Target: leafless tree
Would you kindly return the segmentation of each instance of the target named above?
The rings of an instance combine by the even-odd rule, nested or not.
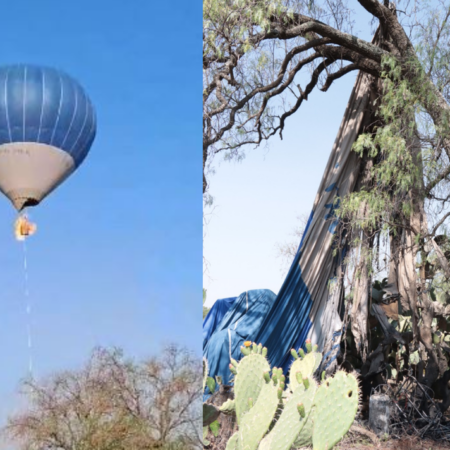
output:
[[[29,406],[21,413],[10,418],[4,433],[26,450],[97,450],[192,449],[201,448],[201,361],[185,349],[172,345],[165,348],[162,354],[139,363],[126,359],[120,350],[96,349],[86,365],[80,370],[57,373],[41,383],[30,381],[23,387],[28,394]]]

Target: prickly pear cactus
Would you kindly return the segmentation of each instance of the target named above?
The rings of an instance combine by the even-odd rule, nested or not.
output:
[[[274,427],[261,443],[259,449],[272,450],[283,450],[290,449],[299,434],[307,422],[310,414],[316,392],[318,387],[316,382],[311,377],[306,384],[306,377],[305,382],[298,386],[288,399],[284,406],[281,414]]]
[[[293,445],[294,449],[310,446],[312,445],[313,422],[313,412],[311,409],[311,412],[307,419],[305,424],[296,438]]]
[[[270,432],[261,442],[258,448],[258,450],[269,450],[272,442],[273,436]]]
[[[242,418],[238,433],[239,437],[238,441],[239,449],[252,450],[256,450],[260,442],[268,430],[273,420],[279,404],[283,390],[280,386],[282,382],[274,382],[272,378],[268,382],[265,380],[258,397],[254,405]]]
[[[297,448],[313,444],[313,450],[331,450],[342,438],[349,429],[355,417],[359,403],[359,387],[355,375],[338,372],[334,378],[323,379],[319,388],[313,376],[320,363],[322,355],[317,352],[317,346],[312,346],[310,342],[306,342],[307,354],[300,348],[299,353],[292,351],[295,360],[291,368],[290,375],[291,381],[289,387],[285,390],[285,378],[281,369],[274,367],[270,373],[270,367],[266,359],[267,350],[260,345],[253,344],[248,342],[241,350],[245,357],[238,363],[232,359],[230,368],[236,376],[234,388],[235,400],[226,402],[221,408],[221,412],[231,412],[235,409],[239,427],[238,431],[229,439],[226,450],[289,450],[293,446]]]
[[[230,438],[227,443],[226,450],[238,450],[238,434],[236,431]]]
[[[264,373],[270,371],[270,365],[265,357],[262,353],[252,352],[250,348],[241,347],[241,351],[244,349],[243,353],[249,351],[251,352],[240,361],[236,368],[236,372],[234,383],[235,405],[237,421],[240,426],[242,417],[250,408],[249,399],[251,398],[255,404],[258,398],[263,385],[265,382],[264,377]],[[258,346],[255,351],[259,351]]]
[[[341,440],[348,431],[353,422],[359,406],[359,389],[358,382],[355,375],[339,371],[333,378],[329,378],[323,381],[316,394],[314,402],[313,421],[313,432],[312,436],[313,450],[328,450]]]
[[[207,426],[214,422],[218,418],[220,414],[220,410],[214,405],[213,404],[203,403],[203,426]]]
[[[228,399],[225,403],[223,403],[219,409],[221,412],[226,413],[231,413],[235,412],[236,405],[235,404],[235,400]]]
[[[300,372],[302,378],[310,378],[318,368],[322,359],[322,354],[317,351],[317,346],[312,346],[309,340],[306,341],[306,346],[308,353],[305,354],[301,348],[298,353],[293,349],[291,351],[292,356],[294,357],[294,361],[290,369],[289,377],[291,390],[294,391],[301,382],[297,374]]]
[[[203,426],[208,426],[218,418],[220,411],[217,407],[211,404],[203,403]],[[203,393],[208,382],[208,367],[207,360],[203,357]],[[215,392],[213,387],[211,384],[211,392]],[[211,378],[210,378],[214,384],[215,388],[215,381]]]

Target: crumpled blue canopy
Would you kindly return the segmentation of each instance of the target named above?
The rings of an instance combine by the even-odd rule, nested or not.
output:
[[[229,384],[232,375],[229,369],[230,359],[230,354],[234,359],[239,360],[242,355],[239,349],[245,340],[253,341],[272,306],[275,300],[276,296],[271,290],[263,289],[247,291],[241,294],[234,302],[213,333],[204,349],[203,356],[207,359],[209,368],[209,376],[213,377],[218,376],[222,377],[224,384]]]
[[[218,299],[213,305],[209,311],[203,322],[203,349],[205,348],[210,337],[220,323],[222,319],[237,298],[238,297],[231,297],[233,298]]]

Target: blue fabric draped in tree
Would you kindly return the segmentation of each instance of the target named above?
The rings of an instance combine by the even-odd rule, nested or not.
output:
[[[259,290],[251,290],[243,293],[237,298],[213,333],[204,349],[203,355],[207,359],[209,367],[209,376],[213,377],[217,376],[221,376],[225,384],[229,383],[231,378],[231,373],[229,369],[230,359],[230,353],[234,359],[239,360],[241,356],[240,347],[247,340],[254,341],[256,335],[272,306],[276,296],[272,291],[263,289]]]
[[[343,257],[346,247],[345,241],[341,242],[340,249],[336,248],[335,234],[340,230],[336,212],[342,198],[354,190],[360,171],[361,159],[351,148],[366,123],[370,123],[371,107],[370,103],[371,91],[371,81],[368,75],[360,73],[357,78],[316,197],[309,220],[296,255],[286,278],[277,296],[270,291],[248,291],[253,304],[245,310],[245,293],[238,298],[209,340],[204,352],[211,369],[210,376],[221,375],[225,384],[229,382],[230,374],[228,367],[230,355],[237,360],[241,358],[240,347],[245,339],[260,343],[268,348],[268,360],[272,367],[281,367],[286,375],[292,360],[290,349],[304,347],[305,339],[309,339],[328,355],[337,350],[333,340],[342,330],[343,324],[340,316],[343,297]],[[272,294],[259,295],[264,292]]]
[[[215,301],[213,305],[209,311],[203,322],[203,349],[204,349],[210,337],[220,323],[222,319],[237,298],[236,296],[231,298],[219,299]]]
[[[264,345],[268,350],[268,359],[272,367],[282,367],[285,374],[291,362],[291,357],[290,350],[302,346],[307,337],[312,325],[309,315],[312,307],[312,299],[307,287],[303,280],[301,269],[299,263],[302,254],[300,249],[301,244],[287,276],[270,311],[255,337],[255,341]],[[311,214],[309,225],[313,214]]]
[[[298,250],[288,274],[269,313],[255,336],[255,341],[268,348],[268,359],[272,366],[282,367],[286,374],[292,360],[290,349],[303,347],[307,337],[321,349],[327,351],[332,342],[333,335],[341,331],[342,323],[339,313],[342,297],[342,262],[345,245],[336,252],[334,236],[339,231],[339,223],[336,214],[341,198],[353,191],[359,174],[360,166],[360,158],[351,148],[370,113],[370,80],[367,75],[360,73],[357,78],[316,197],[315,202]]]

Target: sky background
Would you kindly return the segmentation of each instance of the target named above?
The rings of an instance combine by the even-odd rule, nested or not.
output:
[[[296,227],[302,223],[297,218],[301,215],[309,215],[356,78],[356,71],[334,82],[326,94],[316,89],[312,92],[296,114],[287,119],[282,141],[278,136],[272,138],[268,147],[248,147],[245,159],[241,162],[215,161],[215,173],[209,177],[210,193],[214,198],[213,207],[205,209],[206,222],[204,244],[204,286],[207,290],[207,306],[213,304],[217,299],[237,296],[250,289],[270,289],[277,294],[284,280],[286,266],[278,256],[277,246],[286,242],[297,242],[292,236]],[[372,37],[370,17],[359,5],[354,4],[356,25],[352,34],[370,41]],[[302,85],[310,81],[308,77]]]
[[[201,355],[200,303],[202,278],[202,254],[201,71],[202,5],[200,0],[187,2],[176,0],[172,2],[84,0],[74,2],[17,0],[8,4],[2,26],[0,64],[33,63],[58,67],[76,78],[86,90],[96,108],[98,123],[97,136],[89,155],[78,171],[36,208],[30,211],[30,218],[38,224],[38,233],[27,241],[35,377],[41,377],[55,370],[77,367],[86,360],[94,346],[120,346],[130,355],[139,358],[156,353],[165,342],[181,342]],[[17,214],[6,198],[0,197],[0,322],[0,423],[18,405],[16,393],[21,378],[27,375],[28,359],[22,244],[14,240],[12,227]],[[170,17],[170,28],[163,18]]]

